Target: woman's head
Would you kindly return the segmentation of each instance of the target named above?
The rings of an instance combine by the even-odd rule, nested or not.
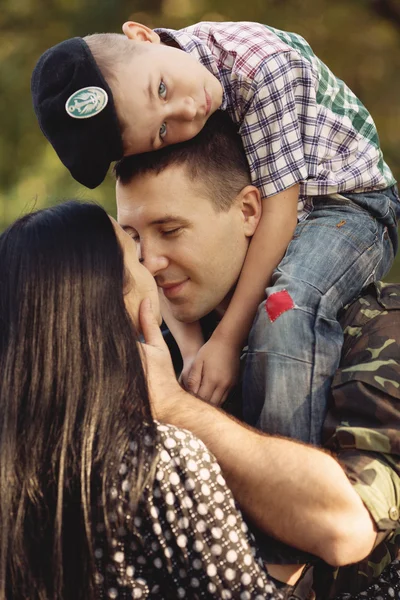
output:
[[[110,483],[115,468],[133,438],[140,441],[144,425],[152,421],[135,328],[139,301],[150,293],[154,305],[157,300],[156,286],[137,260],[134,242],[125,238],[126,234],[117,230],[103,209],[93,204],[69,202],[21,218],[0,236],[0,410],[0,518],[2,525],[0,548],[0,583],[0,599],[13,589],[12,598],[69,598],[77,581],[82,588],[82,596],[90,597],[90,577],[85,581],[84,569],[90,569],[92,485],[104,491]],[[42,595],[26,591],[35,582],[40,582]],[[74,543],[75,562],[69,557],[69,540]]]

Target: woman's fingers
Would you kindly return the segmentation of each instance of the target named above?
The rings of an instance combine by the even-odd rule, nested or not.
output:
[[[152,309],[150,298],[146,298],[140,303],[139,316],[141,329],[145,340],[145,343],[158,348],[164,348],[165,344],[159,325]]]

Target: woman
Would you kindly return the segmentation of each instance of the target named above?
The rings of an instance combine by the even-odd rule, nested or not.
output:
[[[97,205],[70,202],[22,217],[0,236],[0,463],[0,600],[55,600],[109,598],[281,598],[255,557],[250,536],[216,463],[203,444],[187,432],[168,425],[158,425],[152,418],[137,333],[139,304],[147,297],[159,319],[158,296],[154,279],[137,259],[134,241]]]

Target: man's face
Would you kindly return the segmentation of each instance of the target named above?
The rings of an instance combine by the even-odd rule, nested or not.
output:
[[[222,88],[217,78],[192,56],[179,49],[156,43],[136,41],[138,50],[129,61],[116,65],[116,83],[111,82],[116,109],[123,128],[122,136],[125,156],[159,149],[164,146],[188,140],[194,137],[203,127],[209,117],[222,103]]]
[[[135,177],[129,185],[117,184],[116,194],[119,223],[136,241],[145,265],[153,275],[167,300],[176,319],[185,322],[195,321],[217,308],[226,308],[242,267],[250,239],[245,224],[245,220],[239,203],[235,201],[229,212],[217,212],[198,182],[191,182],[184,166],[167,167],[161,174],[149,173]]]

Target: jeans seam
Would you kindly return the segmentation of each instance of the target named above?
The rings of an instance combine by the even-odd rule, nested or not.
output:
[[[330,225],[318,222],[312,219],[308,219],[303,222],[298,224],[297,227],[301,227],[297,233],[295,232],[288,246],[284,256],[282,260],[286,257],[292,240],[296,240],[300,238],[304,231],[304,227],[308,226],[311,227],[319,227],[324,228],[327,230],[337,230],[337,224]],[[378,226],[379,220],[364,209],[361,208],[356,210],[358,210],[368,217],[370,221],[374,223],[374,231],[371,231],[371,235],[373,235],[374,239],[371,245],[366,249],[368,250],[378,239]],[[355,237],[350,230],[350,232],[342,233],[347,239],[351,240],[358,245],[360,241],[359,238]],[[361,253],[366,250],[360,250]]]
[[[289,358],[294,361],[300,363],[310,365],[313,363],[311,361],[303,360],[296,357],[292,357],[285,354],[279,352],[275,352],[267,351],[259,350],[261,351],[248,351],[246,357],[253,356],[263,355],[280,357]]]

